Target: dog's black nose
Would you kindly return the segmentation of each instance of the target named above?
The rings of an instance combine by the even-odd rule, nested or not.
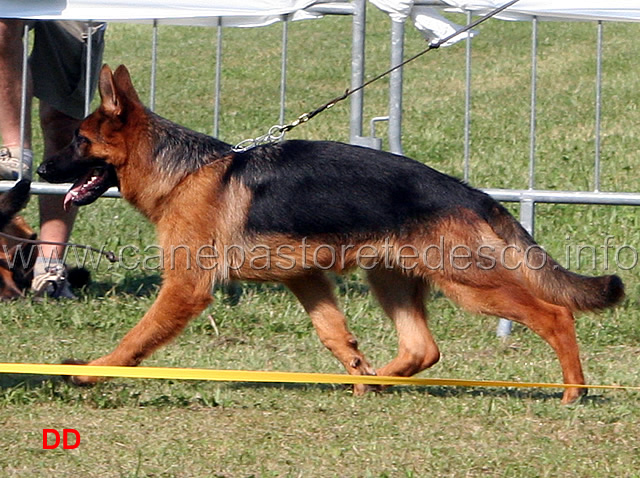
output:
[[[50,182],[52,181],[52,176],[56,171],[56,166],[54,162],[45,160],[36,170],[37,174],[44,180]]]
[[[37,168],[37,174],[44,179],[47,173],[47,164],[48,163],[44,162]]]

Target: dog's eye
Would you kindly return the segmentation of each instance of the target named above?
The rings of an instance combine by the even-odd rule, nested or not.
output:
[[[77,134],[76,137],[76,144],[80,146],[87,146],[91,144],[91,141],[86,137],[80,134]]]
[[[91,141],[86,137],[82,135],[77,133],[74,142],[74,146],[77,152],[82,155],[87,154],[91,147]]]

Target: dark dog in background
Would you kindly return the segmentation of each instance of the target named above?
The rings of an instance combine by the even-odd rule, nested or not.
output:
[[[113,352],[89,364],[134,366],[175,336],[210,303],[212,286],[216,281],[235,280],[276,281],[287,285],[306,309],[321,340],[351,374],[410,376],[438,362],[440,353],[428,327],[424,304],[430,285],[438,286],[448,297],[474,312],[509,318],[527,326],[549,343],[559,358],[565,384],[585,384],[574,326],[574,312],[596,310],[617,304],[625,293],[618,276],[585,277],[564,269],[544,252],[503,206],[484,193],[409,158],[360,147],[327,141],[289,141],[259,146],[244,152],[233,152],[229,144],[179,126],[147,110],[140,101],[125,66],[113,71],[104,65],[100,77],[101,106],[82,123],[71,146],[40,166],[38,173],[50,182],[76,181],[64,200],[79,206],[93,202],[110,186],[118,186],[124,198],[155,224],[165,259],[164,281],[156,302]],[[399,355],[383,367],[375,370],[361,352],[335,299],[326,270],[340,272],[357,266],[364,268],[373,292],[398,329]],[[568,386],[563,395],[564,404],[575,400],[587,390]],[[101,378],[80,375],[72,378],[76,384],[92,384]],[[205,247],[208,251],[197,265],[193,255]],[[356,394],[366,391],[366,386],[355,386]],[[437,252],[445,259],[440,265]]]
[[[30,184],[29,180],[21,180],[11,189],[0,196],[0,231],[9,234],[16,239],[0,237],[0,300],[8,300],[22,297],[24,293],[30,286],[32,278],[32,270],[36,256],[31,249],[32,245],[21,243],[20,239],[32,240],[36,238],[36,234],[23,218],[16,214],[25,207],[29,199]]]
[[[36,233],[18,212],[24,208],[29,200],[30,180],[20,180],[12,189],[0,195],[0,231],[7,236],[0,236],[0,301],[17,299],[25,296],[26,292],[30,290],[33,277],[33,268],[38,254],[36,241],[37,237]],[[83,267],[75,267],[68,270],[67,279],[72,289],[80,288],[88,284],[90,280],[90,272]]]
[[[23,242],[22,240],[35,240],[37,236],[35,232],[27,223],[22,216],[15,216],[2,231],[13,237],[0,237],[0,300],[7,300],[16,299],[24,296],[26,291],[30,288],[33,277],[33,268],[37,255],[35,249],[35,245]]]

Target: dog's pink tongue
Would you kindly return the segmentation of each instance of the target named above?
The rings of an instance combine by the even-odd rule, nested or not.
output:
[[[63,206],[65,211],[68,211],[72,202],[74,195],[74,188],[71,188],[66,194],[64,198]]]
[[[65,211],[68,211],[74,199],[77,198],[80,191],[85,183],[84,177],[82,179],[73,184],[73,185],[66,194],[64,198],[63,205]]]
[[[76,180],[66,194],[64,198],[63,205],[65,211],[68,211],[70,206],[74,199],[78,197],[84,185],[87,184],[92,176],[93,172],[89,171],[88,173]]]

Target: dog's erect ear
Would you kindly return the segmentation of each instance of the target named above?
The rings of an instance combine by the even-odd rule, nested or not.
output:
[[[116,87],[120,95],[125,98],[130,102],[136,103],[140,103],[140,100],[136,91],[133,85],[130,74],[128,70],[125,65],[120,65],[116,70],[113,76]]]
[[[133,103],[141,103],[131,80],[130,74],[124,65],[120,65],[114,73],[106,63],[100,72],[99,87],[103,110],[114,117],[119,116],[123,113],[127,106]]]
[[[101,70],[99,78],[99,91],[103,109],[109,114],[113,116],[119,116],[122,111],[122,103],[119,98],[117,90],[115,85],[113,73],[110,67],[106,64],[104,64]]]

